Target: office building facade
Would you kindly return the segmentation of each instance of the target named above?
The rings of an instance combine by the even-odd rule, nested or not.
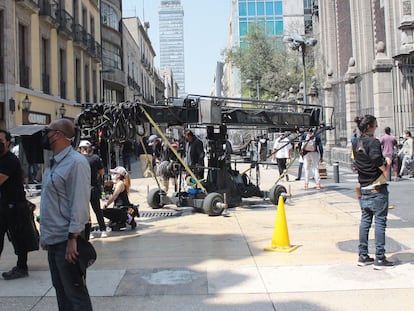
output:
[[[277,38],[277,41],[281,43],[284,35],[291,33],[305,34],[312,31],[311,14],[310,6],[312,1],[306,0],[292,0],[288,1],[276,0],[232,0],[228,34],[229,40],[229,44],[228,48],[237,47],[243,48],[245,44],[244,40],[251,24],[257,24],[265,30],[266,34]],[[223,91],[224,96],[241,96],[241,85],[238,70],[230,64],[226,63],[224,68]]]
[[[177,83],[179,88],[178,93],[179,96],[183,96],[186,92],[185,87],[185,72],[184,49],[184,11],[180,0],[167,0],[161,2],[158,13],[159,13],[159,22],[160,58],[160,69],[171,68],[174,78]]]

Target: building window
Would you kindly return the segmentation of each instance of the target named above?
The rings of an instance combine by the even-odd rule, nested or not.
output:
[[[19,78],[20,84],[22,87],[29,88],[30,78],[29,79],[30,70],[27,59],[28,55],[30,55],[30,52],[28,48],[27,38],[27,34],[28,30],[26,26],[19,24],[18,29],[18,47],[19,69]]]
[[[283,6],[282,1],[276,1],[275,4],[275,15],[283,15]]]
[[[90,102],[90,80],[89,65],[85,65],[84,70],[84,84],[85,100],[86,102]]]
[[[41,53],[41,63],[42,83],[42,89],[45,94],[50,94],[50,78],[49,71],[50,47],[49,42],[46,38],[42,38]]]
[[[102,23],[107,26],[119,31],[119,24],[120,18],[114,8],[113,8],[104,2],[102,2]]]
[[[257,15],[260,16],[264,16],[265,14],[265,9],[264,2],[260,1],[261,2],[257,2]]]
[[[251,16],[255,16],[256,14],[256,3],[252,2],[249,2],[248,5],[248,15]]]
[[[60,96],[62,99],[66,99],[66,52],[64,49],[60,49],[59,52],[59,69],[58,67],[59,73],[59,84]]]
[[[105,66],[103,67],[108,67],[115,68],[121,70],[122,70],[121,52],[120,48],[110,43],[105,41],[104,43],[103,41],[103,48],[102,52],[103,54],[102,59]]]

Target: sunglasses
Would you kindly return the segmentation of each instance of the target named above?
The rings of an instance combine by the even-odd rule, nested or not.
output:
[[[62,132],[59,130],[53,129],[46,127],[42,130],[42,135],[44,136],[48,134],[50,132]]]

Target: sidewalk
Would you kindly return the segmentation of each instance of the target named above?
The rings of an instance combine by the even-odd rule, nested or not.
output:
[[[414,290],[414,252],[414,228],[387,228],[387,249],[389,258],[398,263],[394,269],[383,271],[375,271],[370,267],[356,267],[360,210],[357,201],[352,194],[352,187],[333,183],[332,168],[328,166],[328,179],[322,180],[323,189],[318,192],[310,182],[310,190],[303,190],[303,181],[282,182],[292,195],[285,203],[285,207],[290,243],[300,247],[291,253],[266,252],[262,249],[271,244],[275,223],[276,207],[267,200],[252,198],[244,200],[242,206],[230,209],[228,216],[211,217],[193,212],[192,208],[180,208],[173,206],[154,211],[146,205],[146,192],[157,184],[150,178],[139,178],[139,166],[136,161],[133,166],[132,201],[140,204],[141,217],[136,231],[112,232],[109,238],[92,240],[98,254],[98,259],[88,272],[88,285],[95,310],[238,310],[266,311],[327,310],[411,310]],[[30,274],[28,278],[11,281],[0,280],[0,310],[57,310],[56,301],[48,270],[46,251],[29,253],[29,264]],[[261,170],[261,190],[269,190],[278,176],[276,166]],[[16,258],[7,242],[0,263],[0,271],[4,271],[14,266]],[[341,177],[350,172],[341,168]],[[374,247],[370,240],[370,250],[372,255]],[[296,176],[294,167],[290,179]]]

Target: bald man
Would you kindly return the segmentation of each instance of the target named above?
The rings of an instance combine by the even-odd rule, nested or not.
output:
[[[91,176],[89,164],[85,157],[72,148],[71,143],[75,135],[75,126],[69,119],[59,119],[50,123],[43,132],[42,140],[43,148],[52,151],[53,155],[49,166],[44,173],[40,206],[40,215],[41,247],[48,250],[48,258],[52,281],[56,294],[59,310],[92,310],[92,305],[86,285],[86,272],[81,269],[78,258],[77,240],[80,235],[84,235],[85,226],[89,220],[90,180]]]

